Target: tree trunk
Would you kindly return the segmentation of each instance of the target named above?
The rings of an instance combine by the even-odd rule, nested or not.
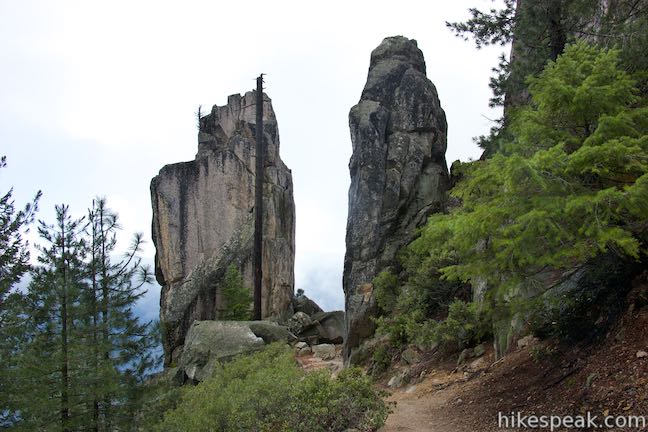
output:
[[[60,412],[62,431],[69,432],[69,421],[70,417],[69,402],[69,369],[68,346],[68,312],[67,308],[68,304],[67,287],[67,266],[66,247],[65,218],[61,222],[61,265],[60,269],[62,278],[61,295],[61,350],[62,354],[61,361],[61,403]]]
[[[102,295],[101,304],[102,326],[103,358],[106,364],[110,364],[110,338],[109,331],[110,327],[109,322],[109,307],[110,283],[108,273],[108,259],[106,249],[108,239],[106,238],[108,234],[104,228],[105,223],[104,206],[101,202],[99,208],[99,218],[101,255],[100,257],[101,285]],[[106,430],[110,430],[111,418],[111,398],[109,394],[106,394],[103,399],[104,419]]]
[[[91,265],[92,287],[91,299],[92,313],[92,332],[93,354],[93,383],[92,419],[93,417],[92,428],[93,432],[99,432],[100,428],[100,422],[99,385],[99,364],[98,329],[99,322],[98,317],[97,290],[97,268],[96,264],[97,240],[97,230],[95,209],[93,200],[93,210],[90,222],[92,225],[92,258]]]
[[[263,145],[264,137],[263,114],[263,73],[257,78],[256,101],[256,153],[255,186],[255,214],[254,249],[253,257],[254,267],[254,299],[253,320],[262,320],[262,265],[263,225],[263,192],[264,170],[264,154],[265,150]]]
[[[567,38],[564,26],[564,21],[562,4],[562,0],[552,0],[548,8],[548,15],[549,27],[548,31],[550,39],[550,59],[555,61],[557,58],[564,50]]]

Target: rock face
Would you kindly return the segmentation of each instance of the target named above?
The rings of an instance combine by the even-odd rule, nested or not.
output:
[[[496,358],[504,357],[515,345],[519,348],[530,345],[527,335],[530,330],[528,326],[531,317],[534,321],[534,333],[542,337],[558,336],[564,340],[575,341],[592,341],[604,336],[617,321],[627,306],[626,297],[633,286],[633,280],[646,269],[646,262],[620,256],[612,252],[607,252],[569,270],[547,269],[536,274],[534,278],[525,280],[515,287],[515,296],[523,301],[534,299],[542,301],[542,318],[523,312],[518,312],[512,315],[494,316],[493,326],[494,346]]]
[[[346,361],[362,339],[373,334],[374,326],[370,318],[376,311],[372,280],[383,269],[394,262],[397,250],[412,240],[416,228],[424,223],[429,215],[442,209],[445,195],[449,187],[449,177],[445,158],[447,125],[444,112],[441,108],[435,87],[427,78],[424,58],[415,41],[398,36],[387,38],[372,52],[368,78],[359,103],[351,109],[349,117],[353,152],[349,165],[351,177],[343,284],[345,293],[346,329],[344,356]]]
[[[213,106],[211,113],[201,118],[198,139],[198,152],[194,161],[168,165],[150,182],[153,212],[153,240],[156,247],[155,269],[158,282],[162,285],[160,318],[165,332],[164,347],[166,365],[172,361],[172,352],[180,350],[192,321],[218,319],[224,306],[220,287],[227,268],[233,263],[241,272],[246,287],[253,287],[252,244],[254,224],[255,166],[255,92],[248,92],[243,96],[231,95],[226,106]],[[262,316],[280,315],[290,307],[294,285],[294,242],[295,218],[291,172],[280,159],[278,126],[270,100],[264,94],[264,125],[266,149],[265,159],[264,200]]]

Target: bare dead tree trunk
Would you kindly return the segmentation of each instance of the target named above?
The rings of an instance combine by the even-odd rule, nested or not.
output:
[[[254,270],[254,307],[253,316],[256,321],[262,319],[262,269],[263,219],[263,191],[264,169],[264,155],[265,151],[263,143],[264,137],[263,114],[263,73],[257,78],[256,101],[256,148],[255,213],[254,250],[253,254]]]

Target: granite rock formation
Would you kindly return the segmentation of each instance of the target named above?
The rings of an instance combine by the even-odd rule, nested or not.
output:
[[[253,353],[261,349],[267,344],[276,342],[287,343],[293,343],[297,340],[286,327],[267,321],[194,321],[187,333],[181,356],[178,360],[178,370],[172,372],[178,384],[201,382],[210,377],[218,364],[227,362],[239,356]]]
[[[231,95],[226,106],[214,106],[210,114],[200,118],[198,152],[194,161],[165,165],[151,183],[151,192],[153,212],[153,240],[156,247],[155,269],[158,282],[162,285],[160,318],[165,335],[163,343],[167,365],[173,361],[174,353],[180,353],[187,332],[194,320],[215,320],[224,308],[220,287],[227,268],[234,263],[240,270],[246,286],[253,287],[252,244],[254,225],[255,164],[255,92],[249,92],[244,95]],[[291,172],[280,159],[278,126],[270,100],[264,94],[264,126],[266,149],[265,160],[264,201],[262,317],[280,315],[290,308],[294,285],[294,247],[295,215]]]
[[[399,36],[386,38],[372,53],[367,81],[358,104],[351,109],[349,117],[353,152],[349,165],[351,180],[343,284],[345,293],[346,329],[344,356],[346,362],[362,340],[375,332],[372,317],[376,312],[372,281],[379,272],[394,262],[398,250],[413,239],[416,229],[424,223],[429,215],[442,209],[449,184],[449,175],[445,159],[447,126],[445,114],[440,105],[435,86],[426,76],[426,64],[416,41]]]

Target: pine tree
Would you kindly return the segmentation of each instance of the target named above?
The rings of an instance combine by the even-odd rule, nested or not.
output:
[[[85,246],[81,233],[83,228],[83,219],[72,219],[67,205],[56,206],[56,223],[51,226],[40,220],[38,229],[40,238],[47,244],[39,247],[38,267],[32,271],[32,278],[25,301],[25,309],[22,315],[25,319],[23,345],[18,353],[16,376],[18,387],[15,396],[21,420],[20,426],[25,430],[50,430],[67,431],[76,430],[83,418],[83,408],[78,384],[82,350],[81,335],[81,310],[80,294],[83,290]]]
[[[134,305],[145,293],[143,286],[151,281],[149,269],[142,265],[139,255],[143,241],[143,234],[136,234],[123,258],[115,260],[113,256],[117,243],[116,233],[120,228],[117,215],[107,207],[105,199],[97,199],[89,211],[89,222],[88,230],[90,247],[88,269],[88,291],[85,296],[89,311],[89,325],[92,343],[92,379],[90,384],[93,389],[92,406],[93,430],[98,431],[124,427],[131,422],[138,396],[137,387],[141,383],[153,362],[150,350],[154,342],[151,338],[149,329],[150,323],[140,323],[132,310]]]
[[[29,269],[29,249],[28,242],[23,239],[23,234],[27,232],[29,226],[33,221],[38,208],[38,202],[41,196],[40,190],[36,195],[32,202],[25,205],[23,209],[16,212],[15,204],[12,199],[13,187],[0,198],[0,313],[1,315],[3,302],[11,289]],[[6,167],[6,156],[1,156],[0,161],[0,168]]]
[[[612,2],[585,0],[549,0],[545,1],[505,0],[502,8],[483,12],[476,8],[469,9],[471,18],[464,22],[445,23],[455,34],[465,40],[472,36],[477,47],[511,44],[510,55],[502,54],[498,65],[493,68],[494,73],[490,85],[493,91],[492,106],[504,105],[504,115],[492,129],[490,135],[477,138],[479,145],[486,150],[485,156],[489,157],[500,149],[500,143],[511,138],[507,129],[511,110],[529,102],[527,77],[536,75],[543,70],[548,61],[555,61],[567,44],[580,40],[606,48],[620,48],[620,58],[624,68],[639,80],[639,87],[644,95],[648,93],[648,60],[643,53],[648,42],[648,0],[623,0]]]
[[[16,419],[16,411],[10,396],[15,392],[14,382],[11,378],[11,373],[15,368],[15,361],[14,354],[21,338],[21,332],[22,320],[19,314],[22,298],[20,293],[13,289],[17,283],[30,268],[29,261],[29,245],[22,235],[27,233],[36,213],[41,195],[40,190],[31,202],[25,205],[22,210],[16,211],[15,204],[12,198],[13,194],[12,188],[0,198],[0,428],[13,424]],[[6,164],[6,157],[2,156],[0,160],[0,168],[4,168]]]
[[[517,105],[527,101],[526,78],[540,72],[549,60],[554,61],[564,50],[566,44],[582,40],[607,48],[617,47],[622,50],[622,63],[632,71],[645,69],[648,64],[644,55],[637,55],[648,40],[648,32],[644,31],[648,20],[648,0],[623,0],[611,3],[588,0],[551,0],[543,1],[505,0],[501,9],[491,8],[487,13],[475,8],[469,8],[470,18],[464,22],[446,22],[447,26],[458,36],[467,41],[471,35],[477,47],[512,44],[510,59],[502,55],[499,65],[494,69],[496,75],[490,82],[495,96],[491,101],[493,105],[504,105],[506,97],[512,105]]]
[[[139,322],[133,311],[134,303],[144,294],[143,287],[151,278],[138,255],[142,245],[142,236],[137,234],[123,258],[115,258],[117,224],[117,215],[108,209],[104,199],[99,199],[89,211],[88,217],[76,220],[71,218],[67,206],[56,206],[57,220],[53,226],[40,221],[39,234],[45,245],[39,248],[39,266],[32,271],[32,281],[15,319],[24,321],[15,346],[15,367],[10,374],[16,384],[10,405],[15,413],[13,420],[18,430],[72,431],[81,430],[103,431],[128,430],[134,427],[133,419],[141,399],[142,383],[153,364],[152,347],[155,341],[151,337],[150,325]]]
[[[222,314],[222,319],[227,320],[249,320],[253,317],[250,311],[250,305],[252,302],[252,298],[250,294],[250,290],[244,286],[243,279],[236,265],[232,264],[227,269],[223,284],[223,299],[225,304],[225,308]]]
[[[640,258],[648,227],[648,111],[637,96],[635,81],[619,67],[619,51],[602,51],[581,42],[570,46],[536,78],[530,81],[531,104],[516,113],[511,122],[512,139],[506,142],[499,154],[464,168],[464,178],[452,192],[463,204],[448,215],[437,215],[430,218],[420,238],[410,246],[410,266],[424,270],[449,260],[441,270],[446,278],[468,281],[485,280],[505,291],[546,268],[561,269],[572,268],[608,251],[630,258]]]

